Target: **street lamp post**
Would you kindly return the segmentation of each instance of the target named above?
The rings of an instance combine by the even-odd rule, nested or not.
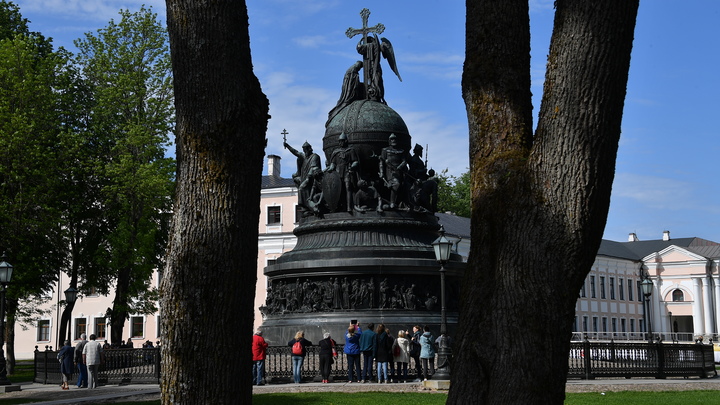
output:
[[[436,260],[440,263],[441,287],[441,324],[438,357],[438,368],[433,378],[439,380],[450,380],[450,362],[452,354],[449,339],[447,332],[446,301],[445,294],[445,272],[444,264],[448,262],[450,256],[452,244],[445,236],[445,231],[442,225],[439,230],[440,235],[432,244],[435,252]]]
[[[651,322],[650,305],[650,297],[652,293],[653,287],[653,283],[648,276],[641,283],[642,290],[645,298],[645,306],[644,312],[648,335],[648,344],[653,342]]]
[[[72,286],[67,289],[64,292],[66,299],[66,306],[72,306],[76,302],[78,290]],[[72,341],[72,308],[69,315],[68,330],[68,335],[67,340]]]
[[[0,291],[0,386],[5,386],[13,384],[7,379],[7,370],[6,365],[7,365],[4,352],[5,318],[5,296],[7,284],[12,280],[13,266],[6,261],[7,260],[4,252],[0,264],[0,285],[2,288]]]

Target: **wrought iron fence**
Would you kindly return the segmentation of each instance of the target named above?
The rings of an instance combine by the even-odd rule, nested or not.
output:
[[[159,348],[140,348],[136,349],[104,349],[105,363],[99,367],[98,380],[99,385],[112,384],[160,384],[160,353]],[[51,351],[48,346],[45,351],[40,351],[36,348],[34,355],[34,365],[35,373],[33,382],[47,384],[60,384],[62,380],[59,362],[57,358],[58,351]],[[76,369],[71,383],[77,383],[78,370]]]
[[[265,369],[265,378],[268,383],[275,383],[292,382],[293,372],[290,350],[289,346],[270,346],[267,350]],[[307,351],[302,370],[302,380],[309,381],[321,381],[319,350],[319,346],[311,346],[306,347]],[[347,380],[348,375],[347,358],[343,352],[344,345],[338,344],[336,347],[338,355],[331,367],[331,371],[330,375],[333,380]],[[410,363],[408,363],[408,380],[413,380],[418,378],[416,371],[416,366],[413,359],[410,359]],[[402,375],[398,376],[398,371],[396,369],[390,376],[392,380],[404,379]],[[377,378],[376,372],[373,369],[372,375]]]
[[[592,342],[587,339],[581,342],[570,342],[568,378],[593,379],[597,377],[646,377],[663,378],[671,376],[695,376],[706,378],[717,374],[715,370],[713,344],[675,344],[636,342]],[[99,384],[139,384],[144,383],[159,384],[161,368],[159,348],[111,349],[104,351],[106,361],[99,369]],[[292,361],[289,346],[270,346],[267,351],[265,377],[267,383],[283,383],[292,381]],[[36,349],[34,359],[35,370],[34,383],[60,384],[62,380],[57,352],[46,347],[45,352]],[[306,381],[320,381],[319,347],[307,347],[307,354],[303,364],[302,379]],[[331,376],[333,380],[346,381],[348,375],[347,360],[341,344],[336,347],[339,355],[331,366]],[[418,379],[416,362],[411,358],[408,367],[408,380]],[[393,380],[403,379],[396,370],[390,375]],[[76,382],[77,371],[71,381]],[[376,377],[374,369],[372,374]]]
[[[697,376],[701,378],[705,378],[716,375],[714,360],[713,344],[675,344],[624,342],[591,342],[587,339],[582,342],[571,342],[568,378],[593,379],[597,377],[645,377],[664,378],[670,376]]]

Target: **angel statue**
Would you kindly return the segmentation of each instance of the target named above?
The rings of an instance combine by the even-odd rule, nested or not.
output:
[[[392,45],[387,38],[379,38],[377,35],[382,33],[385,28],[383,24],[378,24],[372,27],[368,27],[367,23],[370,12],[368,9],[362,9],[361,14],[363,25],[362,29],[356,29],[350,28],[346,31],[346,35],[351,38],[361,33],[362,37],[357,46],[357,52],[363,56],[362,66],[364,71],[364,76],[365,98],[386,104],[384,97],[384,90],[381,65],[381,56],[387,60],[389,65],[392,70],[398,77],[402,81],[398,70]]]

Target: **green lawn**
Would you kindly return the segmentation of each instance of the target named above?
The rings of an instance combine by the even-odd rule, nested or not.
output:
[[[31,362],[17,362],[13,374],[6,376],[12,383],[29,382],[33,381],[34,373],[34,364]]]

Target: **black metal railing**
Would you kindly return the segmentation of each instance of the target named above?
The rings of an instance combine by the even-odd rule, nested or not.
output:
[[[99,367],[98,380],[99,385],[110,384],[160,384],[160,353],[159,348],[140,348],[136,349],[104,349],[105,363]],[[48,346],[45,351],[40,351],[36,348],[34,355],[34,365],[35,373],[33,381],[37,383],[50,384],[60,384],[62,380],[59,362],[57,358],[58,351],[52,351]],[[76,383],[79,371],[76,369],[71,383]]]
[[[275,383],[292,382],[293,378],[292,361],[289,346],[270,346],[267,350],[265,369],[266,381],[269,383]],[[319,346],[311,346],[306,348],[307,352],[303,365],[302,374],[302,380],[307,381],[321,381],[319,353]],[[347,356],[343,354],[343,345],[339,343],[336,348],[338,355],[331,367],[331,371],[330,375],[333,380],[347,380],[348,375],[347,360]],[[408,379],[413,380],[417,378],[416,367],[413,359],[410,359],[410,363],[408,363]],[[390,376],[394,380],[405,378],[402,375],[398,376],[398,369]],[[373,370],[372,375],[377,378],[376,370]],[[355,377],[360,379],[360,375]]]
[[[685,377],[694,376],[705,378],[716,375],[714,360],[714,349],[712,344],[678,344],[626,342],[591,342],[587,339],[582,342],[571,342],[568,378],[593,379],[597,377],[652,377],[661,379],[671,376],[680,376]]]
[[[592,342],[587,339],[581,342],[570,342],[568,378],[592,379],[600,377],[639,377],[662,378],[676,376],[705,378],[716,375],[713,344],[675,344],[636,342]],[[99,384],[119,384],[142,383],[159,384],[161,368],[159,348],[140,349],[110,349],[104,351],[106,361],[99,369]],[[267,351],[266,364],[266,382],[271,383],[283,383],[292,382],[292,361],[289,346],[270,346]],[[45,351],[35,350],[35,370],[34,383],[59,384],[62,380],[57,352],[46,347]],[[307,381],[320,381],[319,347],[312,346],[307,348],[307,354],[303,363],[302,380]],[[343,353],[343,345],[337,345],[338,356],[331,368],[331,379],[346,382],[348,374],[347,358]],[[411,358],[408,367],[408,381],[417,378],[415,361]],[[396,369],[391,378],[395,380],[403,378]],[[377,377],[374,369],[373,376]]]

